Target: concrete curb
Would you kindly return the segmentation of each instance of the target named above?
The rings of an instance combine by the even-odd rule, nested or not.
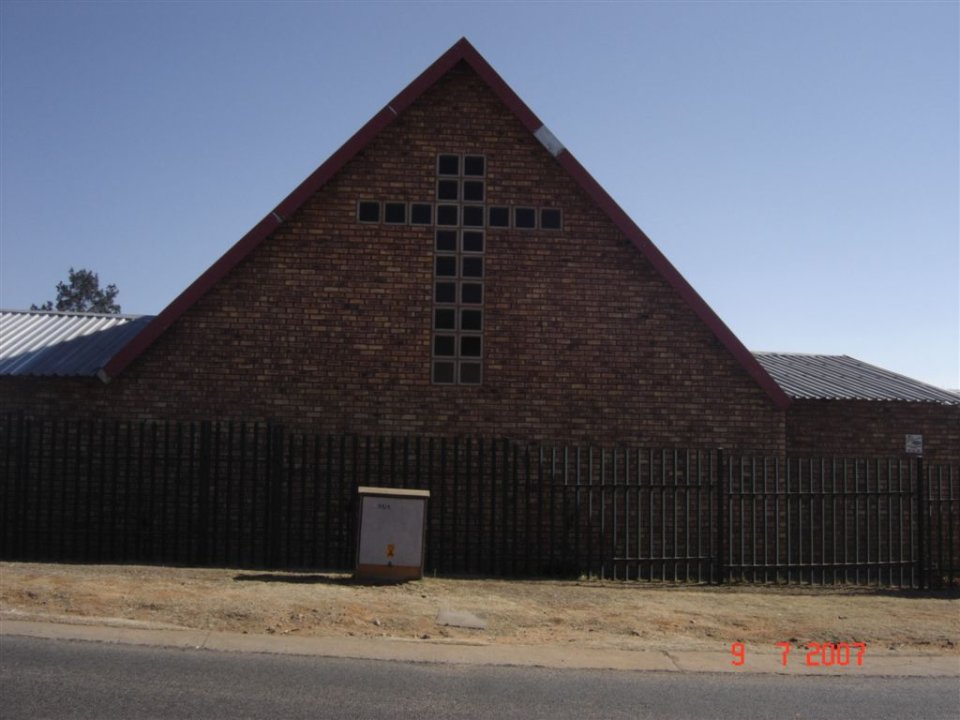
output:
[[[752,673],[809,676],[843,676],[960,677],[960,657],[939,655],[917,656],[866,655],[862,666],[832,667],[807,667],[802,652],[792,653],[786,668],[782,665],[780,652],[753,652],[740,667],[732,666],[730,653],[710,651],[633,651],[555,646],[486,645],[420,640],[252,635],[181,628],[138,626],[128,621],[110,623],[105,617],[104,624],[76,624],[0,619],[0,636],[14,636],[234,652],[278,654],[445,664],[542,667],[562,669],[598,669],[649,672],[727,673],[734,674]]]

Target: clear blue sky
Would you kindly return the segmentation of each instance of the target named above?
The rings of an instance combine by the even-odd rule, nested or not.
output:
[[[847,354],[941,386],[960,387],[960,18],[958,2],[509,4],[333,3],[66,3],[0,2],[0,132],[0,307],[21,309],[51,298],[70,266],[95,269],[104,283],[116,283],[124,312],[157,313],[442,52],[464,34],[651,238],[750,349]]]

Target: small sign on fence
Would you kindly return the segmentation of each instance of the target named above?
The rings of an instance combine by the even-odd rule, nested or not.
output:
[[[905,453],[913,455],[923,455],[923,436],[920,434],[907,434],[905,437]]]

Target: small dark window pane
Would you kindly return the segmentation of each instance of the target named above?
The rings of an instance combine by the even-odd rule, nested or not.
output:
[[[480,384],[481,380],[481,365],[478,363],[467,363],[465,362],[460,364],[460,382],[463,384]]]
[[[438,159],[438,174],[443,175],[459,175],[459,155],[440,155]]]
[[[415,203],[411,205],[411,223],[419,225],[428,225],[432,224],[432,208],[431,204]]]
[[[436,249],[439,251],[446,251],[455,252],[457,249],[457,232],[454,230],[436,230]]]
[[[462,298],[462,302],[466,304],[480,304],[483,300],[483,288],[482,284],[476,283],[463,283],[461,291]]]
[[[494,227],[509,227],[509,208],[505,207],[489,207],[489,226]]]
[[[453,356],[455,353],[455,336],[451,335],[434,335],[434,355],[439,356]]]
[[[482,231],[463,231],[463,252],[484,252],[484,235]]]
[[[439,180],[437,187],[437,196],[438,200],[455,201],[459,199],[459,181],[455,180]]]
[[[456,312],[454,309],[435,309],[435,329],[442,330],[455,330]]]
[[[463,277],[483,277],[483,257],[462,257],[462,273]]]
[[[532,208],[515,208],[514,213],[514,226],[518,228],[535,228],[536,224],[536,211]]]
[[[480,180],[469,180],[463,182],[463,199],[466,201],[470,201],[483,202],[484,198],[484,183]]]
[[[456,276],[456,256],[438,256],[436,259],[436,276]]]
[[[461,340],[460,353],[462,357],[481,357],[481,338],[478,336],[463,336],[459,339]]]
[[[465,309],[461,311],[461,330],[480,331],[482,330],[482,310],[467,310]]]
[[[482,227],[484,223],[484,210],[482,206],[463,206],[463,226]]]
[[[403,203],[397,203],[387,202],[385,205],[385,222],[389,224],[402,224],[406,223],[406,205]]]
[[[454,205],[438,205],[437,210],[437,225],[454,226],[458,225],[458,206]]]
[[[454,371],[455,365],[451,362],[435,362],[433,366],[433,381],[436,383],[454,383],[455,379]]]
[[[561,229],[562,224],[561,213],[559,209],[542,209],[540,215],[540,227],[543,229]]]
[[[376,202],[360,202],[358,210],[358,218],[360,222],[368,222],[375,223],[379,222],[380,216],[380,205]]]
[[[456,283],[448,282],[439,282],[435,284],[435,301],[438,303],[456,303]]]
[[[485,160],[483,156],[468,156],[470,155],[464,157],[464,176],[483,176],[485,172]]]

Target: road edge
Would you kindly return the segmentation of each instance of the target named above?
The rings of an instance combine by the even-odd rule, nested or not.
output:
[[[169,627],[141,627],[112,624],[76,624],[0,618],[0,637],[13,636],[227,652],[293,655],[418,663],[618,671],[789,675],[818,677],[960,677],[960,657],[939,655],[865,656],[861,667],[853,664],[843,667],[807,667],[798,651],[784,667],[780,652],[751,653],[741,666],[734,666],[729,652],[643,650],[635,651],[544,645],[534,646],[460,643],[438,640],[408,640],[388,638],[306,637],[247,634]]]

